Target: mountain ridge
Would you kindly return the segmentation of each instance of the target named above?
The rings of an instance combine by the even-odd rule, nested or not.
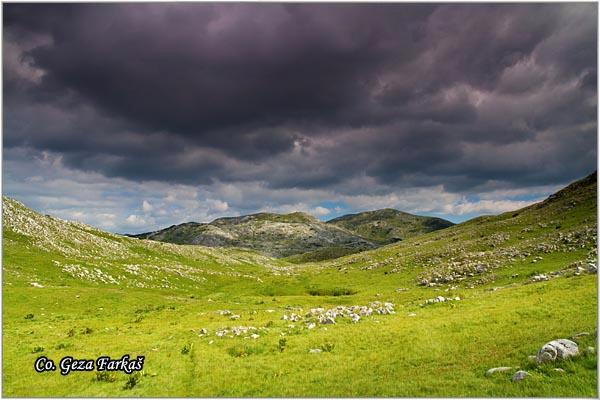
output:
[[[454,225],[450,222],[437,218],[417,216],[393,209],[384,209],[363,213],[346,215],[324,222],[308,214],[301,212],[294,212],[286,214],[268,213],[264,212],[240,216],[218,218],[208,223],[186,222],[155,231],[127,236],[179,244],[203,245],[210,247],[237,247],[254,249],[275,257],[293,257],[298,261],[313,261],[334,258],[364,250],[371,249],[400,240]],[[381,227],[377,230],[377,235],[364,235],[351,224],[346,224],[346,219],[358,218],[364,223],[371,215],[376,217],[375,225],[387,225],[381,221],[388,217],[395,220],[387,224],[397,229]],[[398,226],[404,223],[408,226],[403,229]]]

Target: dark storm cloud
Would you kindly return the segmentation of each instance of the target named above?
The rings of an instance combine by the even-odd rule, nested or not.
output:
[[[557,183],[578,177],[594,169],[596,154],[596,36],[597,6],[593,4],[414,5],[404,4],[171,4],[6,4],[4,8],[4,145],[53,150],[64,155],[63,161],[71,167],[99,172],[111,177],[202,184],[213,182],[264,181],[272,188],[344,187],[351,179],[366,175],[395,187],[444,184],[448,190],[464,190],[498,179],[518,185]]]

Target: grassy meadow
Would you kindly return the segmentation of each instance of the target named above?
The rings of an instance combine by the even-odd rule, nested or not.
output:
[[[517,397],[597,397],[597,355],[586,348],[597,347],[597,275],[589,268],[596,263],[596,177],[571,186],[541,204],[496,216],[484,217],[377,249],[331,260],[303,263],[271,258],[252,251],[167,244],[118,236],[39,214],[10,199],[3,198],[3,393],[7,397],[39,396],[208,397],[338,396]],[[101,373],[76,371],[64,377],[58,371],[35,373],[34,360],[43,355],[57,362],[66,355],[90,360],[103,355],[119,358],[124,354],[146,356],[143,371],[130,376],[122,372]],[[392,303],[394,313],[363,315],[357,323],[339,316],[334,324],[322,324],[306,316],[310,309],[357,305],[377,307],[373,302]],[[571,359],[538,366],[528,358],[552,339],[567,338],[582,332],[590,333],[576,338],[581,354]],[[523,381],[511,382],[512,374],[521,368],[531,374]],[[486,376],[487,369],[503,366],[514,367],[509,372]],[[440,295],[453,301],[427,303]],[[236,336],[231,331],[238,326],[246,330]]]

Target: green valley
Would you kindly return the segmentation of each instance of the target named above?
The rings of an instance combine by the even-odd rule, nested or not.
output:
[[[299,213],[286,220],[272,221],[280,217],[267,216],[271,224],[287,230],[290,223],[308,223],[319,235],[300,235],[291,244],[271,229],[272,242],[260,240],[272,249],[242,246],[233,239],[227,247],[206,247],[211,243],[179,244],[114,235],[85,225],[42,215],[7,197],[3,197],[3,395],[10,397],[38,396],[209,397],[351,396],[500,397],[597,397],[597,177],[595,173],[532,206],[499,215],[479,217],[451,227],[421,220],[403,231],[397,213],[378,215],[379,223],[361,223],[361,215],[325,224]],[[123,372],[75,371],[64,377],[57,371],[36,373],[33,364],[42,355],[57,362],[66,355],[87,360],[106,355],[115,358],[145,356],[143,370],[129,375]],[[328,234],[344,247],[358,245],[361,251],[355,254],[298,258],[297,244],[320,242]],[[532,358],[544,344],[556,339],[569,339],[578,344],[579,353],[571,358],[538,364]],[[226,238],[242,221],[226,220],[208,225],[180,227],[160,233],[178,243],[188,230],[203,229],[207,237]],[[525,379],[513,382],[512,378],[519,369],[528,373]],[[486,371],[498,367],[511,368],[486,377]],[[427,232],[411,235],[418,225]],[[260,224],[243,234],[251,235]],[[390,244],[392,236],[403,239]]]

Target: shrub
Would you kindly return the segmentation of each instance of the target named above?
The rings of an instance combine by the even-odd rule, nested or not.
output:
[[[335,346],[333,343],[327,342],[320,346],[321,350],[325,352],[329,352],[333,351],[333,350]]]
[[[142,376],[142,375],[139,371],[130,375],[127,380],[123,388],[123,389],[127,390],[131,389],[137,385],[137,384],[140,380]]]
[[[181,354],[185,354],[183,355],[190,353],[191,349],[192,351],[193,344],[187,343],[182,347]]]
[[[116,378],[115,374],[108,371],[96,371],[95,378],[93,378],[97,381],[108,382],[113,382],[117,379]]]
[[[44,347],[40,346],[35,346],[32,351],[32,353],[37,353],[42,352],[44,351]]]
[[[28,313],[25,317],[25,319],[33,319],[34,317],[35,316],[31,313]]]
[[[281,338],[279,339],[278,348],[280,352],[282,352],[284,351],[287,345],[287,339],[285,338]]]

